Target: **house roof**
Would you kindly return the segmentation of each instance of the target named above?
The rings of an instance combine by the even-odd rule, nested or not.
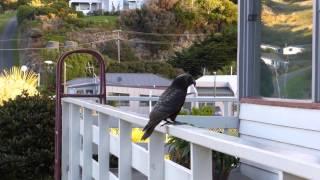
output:
[[[136,87],[167,87],[171,84],[171,80],[168,79],[155,74],[147,73],[106,73],[106,81],[107,85],[111,86],[115,86]],[[78,79],[71,80],[67,82],[67,86],[70,87],[75,87],[93,85],[99,83],[99,79],[97,78],[76,78]]]
[[[229,88],[234,92],[232,93],[237,94],[237,76],[235,75],[205,75],[196,80],[197,87],[214,87],[215,83],[217,88],[224,88],[226,87]],[[216,84],[215,82],[216,80]]]

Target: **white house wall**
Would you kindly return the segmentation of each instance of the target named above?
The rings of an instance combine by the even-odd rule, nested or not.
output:
[[[240,134],[241,138],[259,143],[265,143],[271,146],[275,146],[283,148],[286,152],[290,153],[294,150],[302,153],[295,156],[302,156],[305,158],[309,158],[308,154],[320,155],[320,141],[315,141],[315,139],[319,139],[320,135],[320,123],[319,119],[320,115],[320,110],[303,109],[269,106],[249,104],[241,104],[240,115]],[[246,165],[247,161],[242,161],[245,163],[241,167],[242,173],[254,179],[269,180],[278,180],[278,172],[268,168],[257,165],[258,168],[253,168],[251,162]]]
[[[111,86],[107,86],[106,90],[108,95],[109,95],[112,93],[116,93],[129,94],[129,96],[135,96],[135,97],[143,95],[149,95],[151,91],[152,93],[152,95],[155,96],[160,96],[164,91],[164,89],[158,89],[140,88],[125,87]],[[149,107],[140,107],[140,102],[138,101],[130,101],[129,104],[131,104],[127,107],[120,107],[120,109],[131,111],[138,113],[140,113],[145,114],[149,112]]]

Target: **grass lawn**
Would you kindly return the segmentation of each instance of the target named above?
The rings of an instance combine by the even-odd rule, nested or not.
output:
[[[116,29],[118,26],[118,16],[86,16],[82,18],[80,18],[84,21],[90,23],[92,23],[93,26],[104,27],[105,27],[109,29]]]
[[[13,17],[14,15],[15,17],[15,12],[10,12],[8,13],[0,14],[0,32],[1,34],[5,26],[9,19]]]
[[[7,12],[3,14],[0,14],[0,35],[4,29],[5,26],[10,19],[16,15],[16,12]],[[18,51],[14,51],[14,63],[15,65],[19,65],[19,55]],[[13,48],[17,48],[18,46],[18,42],[16,41],[11,41],[10,43],[14,44],[13,45],[12,49]],[[18,38],[17,36],[19,35],[15,34],[17,35],[13,38]]]

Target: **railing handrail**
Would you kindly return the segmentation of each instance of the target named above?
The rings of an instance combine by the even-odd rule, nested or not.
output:
[[[186,98],[186,102],[238,102],[238,99],[235,97],[222,96],[218,97],[210,96],[200,96],[196,97],[188,97]],[[133,96],[107,96],[107,100],[112,101],[155,101],[159,100],[159,97],[151,97]]]
[[[243,139],[209,131],[204,129],[197,128],[189,126],[166,126],[164,127],[157,127],[155,131],[168,134],[209,149],[214,150],[231,155],[248,160],[249,161],[271,167],[281,171],[309,179],[316,179],[320,177],[320,164],[317,159],[304,159],[294,155],[281,151],[281,149],[269,149],[262,144],[259,144],[244,140]],[[65,103],[69,103],[77,106],[96,111],[96,112],[114,117],[132,124],[143,126],[148,122],[148,118],[135,114],[123,111],[113,107],[79,99],[69,98],[65,98],[61,101]]]

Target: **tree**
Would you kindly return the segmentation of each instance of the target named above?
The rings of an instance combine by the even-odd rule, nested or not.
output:
[[[264,97],[271,97],[273,95],[274,91],[273,80],[272,76],[273,76],[271,71],[269,67],[261,60],[260,63],[260,72],[261,70],[260,77],[260,95]]]
[[[1,106],[4,101],[6,101],[10,99],[14,99],[17,95],[21,95],[23,91],[27,92],[30,95],[34,95],[38,93],[37,88],[38,79],[36,74],[31,71],[28,71],[24,73],[18,67],[14,67],[9,71],[4,71],[4,72],[0,77],[0,88],[1,86],[0,95],[0,104]]]
[[[196,0],[198,6],[198,10],[206,19],[207,17],[207,22],[213,22],[216,26],[216,30],[220,33],[223,29],[223,25],[228,24],[232,24],[236,22],[237,20],[237,8],[235,4],[229,0]]]
[[[184,50],[181,52],[176,52],[175,56],[172,57],[168,62],[174,66],[172,67],[180,68],[184,69],[184,71],[188,72],[194,76],[198,76],[202,75],[203,67],[210,71],[215,71],[222,70],[224,66],[229,65],[234,61],[236,61],[237,55],[237,36],[235,31],[225,31],[227,32],[213,34],[205,40],[199,43],[196,43],[189,48]]]
[[[46,96],[37,95],[35,96],[30,96],[26,93],[23,94],[16,97],[16,99],[11,99],[5,102],[0,108],[0,169],[1,179],[8,180],[18,180],[22,179],[27,180],[32,180],[49,179],[48,177],[52,176],[53,172],[54,152],[54,127],[55,105],[54,100]]]
[[[239,160],[236,158],[216,151],[212,151],[212,155],[213,175],[213,179],[221,180],[225,180],[228,177],[230,170],[237,166]],[[171,160],[187,168],[190,168],[190,143],[181,139],[174,137],[169,137],[169,140],[167,144],[169,147],[169,152],[170,160]],[[192,115],[203,116],[211,116],[215,113],[214,112],[213,108],[209,106],[203,106],[199,108],[193,108],[192,111]],[[220,133],[220,129],[216,129],[212,130]],[[188,116],[188,113],[184,114]]]

